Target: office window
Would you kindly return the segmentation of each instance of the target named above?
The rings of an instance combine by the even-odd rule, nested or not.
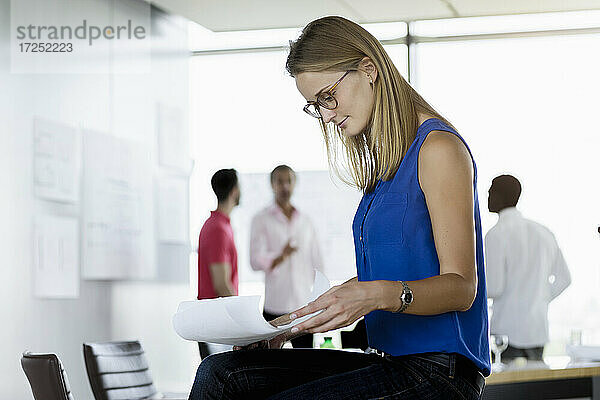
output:
[[[394,63],[394,64],[404,79],[408,80],[408,47],[403,44],[396,44],[394,45],[383,45],[386,51]]]
[[[592,329],[600,324],[598,289],[600,285],[600,239],[596,230],[600,222],[598,153],[600,149],[600,136],[595,121],[600,90],[600,52],[600,34],[591,34],[451,42],[421,43],[412,48],[416,68],[413,77],[414,86],[444,115],[452,121],[471,146],[479,168],[479,195],[485,232],[496,222],[496,216],[487,212],[487,191],[493,177],[502,173],[512,173],[521,180],[523,190],[519,206],[524,215],[547,226],[554,232],[570,267],[573,283],[549,308],[551,345],[549,354],[562,352],[561,344],[567,341],[571,329]]]

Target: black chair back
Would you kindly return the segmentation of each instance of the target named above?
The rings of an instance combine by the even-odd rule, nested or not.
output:
[[[65,371],[61,363],[56,354],[48,353],[36,353],[24,352],[21,359],[21,365],[29,381],[33,394],[35,400],[74,400],[70,388]]]
[[[83,343],[84,360],[91,388],[96,400],[127,400],[148,398],[157,394],[148,366],[144,351],[139,341],[127,341],[123,342],[89,343]]]

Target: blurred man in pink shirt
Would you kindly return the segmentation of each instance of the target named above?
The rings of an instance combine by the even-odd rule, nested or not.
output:
[[[307,216],[295,208],[290,202],[296,182],[295,172],[287,165],[279,165],[271,173],[271,184],[274,195],[274,204],[268,206],[256,214],[251,222],[250,255],[251,266],[255,270],[265,271],[265,293],[264,316],[266,320],[271,320],[305,305],[309,300],[316,269],[322,270],[323,264],[320,250],[314,227]],[[294,348],[311,348],[313,343],[313,335],[304,335],[291,341]]]

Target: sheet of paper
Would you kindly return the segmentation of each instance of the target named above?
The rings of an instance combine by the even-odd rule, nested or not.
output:
[[[187,177],[162,177],[158,179],[157,189],[158,225],[158,238],[160,242],[179,243],[189,243],[189,234],[188,223],[189,219],[188,212],[188,200],[189,196],[188,191],[188,181]]]
[[[157,123],[158,131],[159,153],[159,161],[161,165],[175,168],[181,171],[190,171],[191,163],[189,152],[189,137],[185,120],[185,114],[181,108],[173,107],[162,103],[158,103],[157,108],[157,115],[158,119]]]
[[[72,127],[43,120],[38,119],[34,120],[34,189],[36,197],[62,202],[75,203],[79,202],[79,183],[81,167],[81,142],[79,132]]]
[[[234,296],[214,299],[181,302],[173,319],[173,326],[178,335],[187,340],[243,346],[257,341],[270,339],[314,315],[309,315],[298,319],[287,325],[279,327],[274,327],[263,318],[260,306],[261,302],[261,296]],[[315,299],[329,289],[329,282],[325,276],[317,271],[313,288],[311,299]]]
[[[36,297],[47,298],[77,298],[79,294],[79,233],[77,218],[46,216],[38,216],[34,223],[34,242],[33,246],[34,266],[34,293]]]
[[[280,330],[272,326],[261,317],[259,308],[260,302],[260,296],[234,296],[232,297],[194,301],[182,302],[173,320],[175,331],[183,338],[188,340],[235,345],[245,345],[254,342],[256,337],[270,338],[276,336]],[[246,318],[236,319],[245,314]]]
[[[84,279],[146,279],[155,277],[155,254],[152,173],[152,166],[149,148],[142,143],[137,143],[118,138],[111,135],[90,131],[84,131],[83,146],[84,159],[83,204],[82,224],[83,240],[82,248],[83,256],[82,275]]]

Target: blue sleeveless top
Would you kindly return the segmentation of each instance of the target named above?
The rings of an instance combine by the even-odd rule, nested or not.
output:
[[[439,260],[434,242],[431,221],[424,194],[418,181],[418,156],[423,143],[430,132],[436,130],[449,132],[461,139],[470,152],[463,138],[448,125],[437,119],[429,119],[419,126],[416,136],[393,179],[379,182],[373,192],[364,194],[354,218],[353,229],[358,277],[359,281],[386,280],[394,281],[401,280],[411,281],[423,279],[440,274]],[[470,309],[463,312],[454,311],[430,316],[421,316],[377,310],[365,315],[369,346],[395,356],[431,352],[458,353],[472,360],[486,376],[490,374],[487,303],[481,224],[477,190],[476,166],[473,160],[474,174],[474,218],[476,234],[476,257],[478,284],[476,297]]]

